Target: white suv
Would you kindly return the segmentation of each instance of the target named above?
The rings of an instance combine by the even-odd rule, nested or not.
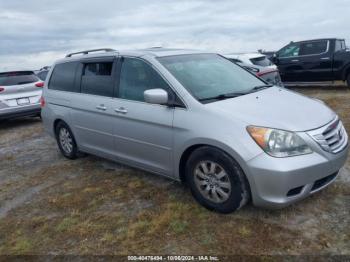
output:
[[[42,93],[42,87],[44,86],[44,82],[37,77],[33,71],[13,71],[9,72],[4,72],[0,73],[0,119],[5,119],[17,117],[28,116],[33,116],[40,115],[40,100]]]
[[[243,63],[249,65],[254,65],[262,67],[266,67],[272,69],[277,69],[277,66],[272,63],[267,57],[266,55],[259,53],[243,53],[241,54],[229,54],[225,55],[225,57],[230,58],[237,60],[237,62]]]

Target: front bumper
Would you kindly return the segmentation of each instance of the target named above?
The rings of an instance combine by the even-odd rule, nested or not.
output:
[[[247,170],[249,174],[253,200],[254,205],[269,208],[282,208],[300,200],[326,187],[334,181],[339,171],[345,163],[348,155],[349,145],[347,145],[345,149],[336,154],[326,153],[318,150],[311,154],[286,158],[274,158],[264,153],[247,162]]]
[[[40,103],[34,103],[36,104],[32,104],[23,106],[9,107],[1,108],[0,111],[0,119],[7,119],[21,117],[28,116],[32,116],[40,114],[41,110]]]

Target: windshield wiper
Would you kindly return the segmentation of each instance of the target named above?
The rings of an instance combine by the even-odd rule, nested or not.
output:
[[[261,86],[256,86],[251,89],[251,91],[255,91],[264,89],[269,88],[274,86],[272,85],[259,85]]]
[[[238,93],[233,93],[221,94],[216,96],[205,98],[201,98],[197,100],[201,101],[216,100],[222,100],[226,99],[233,98],[244,95],[248,94],[247,93],[239,92],[241,93],[236,92]]]

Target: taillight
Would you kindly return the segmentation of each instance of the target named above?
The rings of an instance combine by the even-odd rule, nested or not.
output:
[[[2,87],[0,87],[0,92],[3,92],[5,89]]]
[[[42,109],[45,105],[45,100],[43,96],[41,96],[40,101],[40,105]]]
[[[39,82],[34,85],[37,87],[43,88],[42,87],[44,86],[44,82]]]

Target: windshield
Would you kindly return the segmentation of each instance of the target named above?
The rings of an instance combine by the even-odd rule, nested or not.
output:
[[[213,97],[221,96],[227,94],[241,94],[248,93],[254,90],[254,87],[265,85],[266,84],[256,77],[242,68],[226,59],[216,54],[192,54],[190,55],[184,55],[170,56],[158,58],[160,62],[185,88],[198,100],[204,100]]]

